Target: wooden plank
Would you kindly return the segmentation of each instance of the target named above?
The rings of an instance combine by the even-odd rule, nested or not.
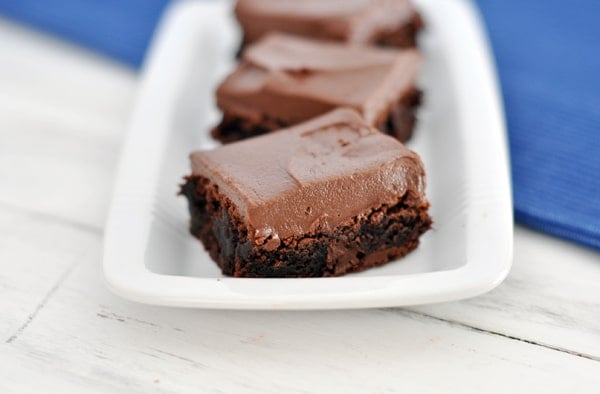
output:
[[[43,306],[49,297],[58,287],[70,271],[88,251],[90,244],[96,244],[100,238],[101,233],[70,223],[61,223],[50,217],[38,214],[18,211],[0,206],[0,309],[2,317],[0,321],[0,340],[7,343],[34,319],[39,308]]]
[[[436,317],[519,338],[581,354],[600,360],[600,257],[597,252],[523,228],[517,227],[515,237],[515,257],[513,267],[507,279],[496,289],[487,294],[472,299],[459,302],[417,307],[411,309]]]
[[[120,143],[129,114],[135,88],[135,76],[132,71],[109,61],[100,61],[98,57],[86,51],[18,27],[0,20],[0,82],[0,140],[0,178],[2,182],[0,200],[4,205],[52,215],[98,228],[103,227]]]
[[[13,381],[3,382],[10,393],[19,377],[23,379],[41,370],[42,376],[66,376],[68,384],[54,381],[57,389],[79,389],[98,381],[98,387],[113,386],[118,389],[143,392],[158,388],[167,392],[283,392],[299,393],[306,392],[396,392],[400,389],[411,392],[524,392],[533,388],[547,392],[559,392],[596,387],[600,384],[600,363],[565,353],[448,323],[405,310],[370,310],[315,312],[246,312],[190,310],[137,305],[117,298],[106,291],[102,283],[98,254],[101,245],[99,239],[84,260],[64,282],[30,325],[7,347],[20,354],[24,367],[12,371]],[[35,391],[45,383],[35,380],[28,387]]]
[[[107,61],[102,61],[95,55],[4,21],[0,20],[0,148],[0,277],[0,311],[0,336],[6,341],[35,316],[37,310],[85,251],[90,238],[98,240],[103,226],[120,142],[135,89],[135,76],[132,71]]]
[[[48,356],[37,351],[25,352],[9,346],[4,346],[0,358],[0,367],[3,379],[0,383],[0,389],[4,393],[25,393],[38,392],[61,393],[102,393],[123,392],[134,393],[134,391],[119,389],[105,380],[89,378],[63,370],[48,362]]]
[[[82,48],[19,26],[0,18],[0,78],[2,85],[0,96],[12,101],[25,103],[34,107],[47,107],[53,115],[68,113],[72,117],[77,117],[92,128],[96,128],[95,122],[118,124],[118,128],[106,130],[117,136],[122,134],[121,126],[128,118],[135,91],[137,74],[131,69]]]
[[[77,125],[45,118],[35,111],[13,112],[0,104],[0,138],[3,142],[0,148],[0,177],[2,181],[2,191],[0,195],[0,203],[26,210],[48,214],[94,227],[100,230],[103,226],[108,206],[108,197],[111,191],[115,168],[118,157],[118,143],[96,136],[87,134]]]

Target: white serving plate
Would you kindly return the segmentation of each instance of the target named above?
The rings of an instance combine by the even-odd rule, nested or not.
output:
[[[218,121],[218,113],[214,107],[213,94],[216,84],[235,65],[232,56],[240,35],[231,16],[231,4],[223,2],[176,2],[164,18],[143,71],[137,104],[123,150],[113,199],[106,230],[104,254],[104,274],[111,290],[127,299],[152,304],[191,307],[233,309],[318,309],[384,307],[432,303],[472,297],[494,288],[505,278],[511,266],[513,225],[506,134],[496,78],[486,39],[476,12],[466,0],[415,0],[428,26],[421,38],[426,62],[421,84],[426,96],[415,135],[408,145],[422,156],[428,172],[428,191],[435,227],[423,236],[420,247],[405,258],[368,271],[336,278],[286,279],[245,279],[224,277],[197,240],[188,233],[188,215],[185,199],[176,195],[183,175],[189,172],[188,155],[190,151],[215,146],[208,135],[208,128]]]

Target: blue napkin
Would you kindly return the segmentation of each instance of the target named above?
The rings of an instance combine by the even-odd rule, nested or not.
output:
[[[548,233],[600,249],[600,46],[600,1],[596,0],[476,0],[486,23],[497,62],[504,98],[510,142],[514,191],[515,217],[518,222]],[[93,49],[135,67],[140,65],[156,24],[169,0],[0,0],[0,13]]]
[[[596,0],[478,0],[486,24],[495,55],[503,93],[509,133],[514,194],[515,219],[519,222],[548,233],[600,249],[600,1]]]

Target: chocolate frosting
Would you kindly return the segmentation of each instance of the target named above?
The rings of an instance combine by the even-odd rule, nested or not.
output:
[[[365,44],[371,42],[380,31],[393,31],[409,21],[415,12],[409,0],[259,0],[239,0],[235,10],[237,18],[243,29],[245,42],[253,42],[269,32],[276,31],[320,39],[340,40],[355,44]]]
[[[238,212],[248,223],[250,239],[257,243],[277,244],[283,238],[333,229],[372,208],[394,203],[407,192],[423,199],[425,173],[419,157],[396,140],[365,124],[357,112],[349,109],[340,109],[296,126],[263,136],[227,145],[211,151],[199,151],[191,154],[192,174],[205,177],[217,185],[220,191],[236,205]]]
[[[226,113],[259,123],[266,117],[274,119],[281,124],[292,125],[325,113],[339,107],[349,107],[357,110],[371,126],[385,119],[390,109],[406,91],[414,87],[421,61],[420,54],[415,49],[403,50],[353,46],[315,41],[302,38],[274,33],[248,48],[244,53],[241,64],[217,89],[217,104]]]

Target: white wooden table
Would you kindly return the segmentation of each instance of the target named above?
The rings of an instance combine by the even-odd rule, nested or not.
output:
[[[136,73],[88,52],[16,26],[0,18],[0,393],[133,392],[281,393],[512,392],[600,393],[600,254],[520,227],[515,234],[515,262],[508,279],[494,291],[475,299],[432,306],[396,309],[316,312],[246,312],[187,310],[146,306],[125,301],[109,293],[103,283],[100,264],[104,222],[120,145],[136,88]]]

